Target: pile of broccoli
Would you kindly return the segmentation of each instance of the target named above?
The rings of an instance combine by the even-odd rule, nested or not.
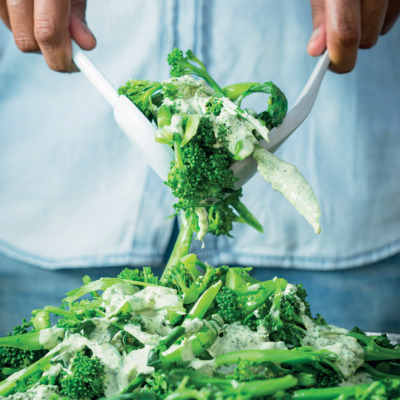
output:
[[[312,317],[304,288],[279,278],[261,282],[252,278],[248,268],[213,267],[203,263],[193,254],[188,254],[163,278],[155,277],[148,266],[142,269],[125,269],[116,277],[92,281],[86,276],[82,286],[69,292],[60,307],[50,306],[34,311],[31,320],[16,328],[13,334],[0,339],[1,372],[4,379],[0,384],[0,398],[17,399],[82,400],[103,399],[123,400],[136,399],[172,400],[177,399],[337,399],[400,399],[400,347],[391,344],[386,335],[366,336],[359,328],[349,331],[330,325],[320,316]]]
[[[259,282],[250,275],[251,268],[211,267],[189,251],[194,234],[201,240],[206,233],[229,236],[234,222],[244,222],[261,231],[262,227],[241,201],[241,190],[235,187],[236,178],[231,167],[235,161],[252,156],[261,164],[260,172],[279,190],[279,185],[274,176],[282,165],[279,159],[259,147],[258,140],[267,139],[268,130],[279,124],[286,114],[287,104],[283,93],[271,82],[237,84],[222,88],[210,77],[201,61],[190,50],[185,55],[175,48],[168,57],[172,78],[163,82],[129,81],[119,92],[128,96],[157,127],[157,140],[172,147],[176,153],[166,183],[177,198],[175,209],[182,214],[182,226],[170,258],[161,277],[156,277],[148,266],[138,269],[124,268],[117,277],[106,277],[93,281],[87,276],[83,277],[83,285],[69,292],[61,304],[33,311],[31,319],[14,328],[13,332],[0,340],[0,399],[19,400],[140,400],[241,400],[262,399],[269,400],[312,399],[352,400],[400,399],[400,346],[392,344],[386,335],[367,336],[358,328],[349,331],[328,324],[320,315],[312,316],[305,289],[279,278]],[[241,108],[241,101],[254,92],[269,93],[268,108],[260,113]],[[300,179],[304,204],[315,206],[311,189]],[[317,224],[318,212],[304,214],[311,224]]]

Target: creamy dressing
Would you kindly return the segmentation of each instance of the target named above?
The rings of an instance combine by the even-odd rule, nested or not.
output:
[[[95,326],[95,329],[90,333],[89,338],[90,340],[99,344],[104,343],[109,343],[112,338],[112,336],[109,330],[110,326],[110,322],[111,321],[100,318],[93,318],[91,320]]]
[[[267,332],[259,331],[252,331],[249,327],[244,326],[237,322],[227,325],[222,328],[221,334],[207,351],[213,358],[225,353],[247,349],[259,350],[274,349],[287,349],[286,345],[282,342],[269,342]]]
[[[146,374],[150,374],[154,372],[154,368],[147,365],[147,361],[149,353],[153,346],[146,346],[141,349],[135,350],[124,356],[123,361],[123,368],[119,371],[118,376],[120,380],[130,382],[138,373]]]
[[[65,330],[63,328],[59,328],[56,326],[53,327],[45,329],[39,331],[39,342],[43,347],[43,349],[51,349],[57,346],[64,337],[65,334]]]
[[[185,319],[182,325],[185,329],[185,334],[186,336],[190,336],[197,332],[204,326],[204,322],[198,318],[193,318],[195,319]]]
[[[102,296],[103,304],[101,305],[105,308],[107,317],[111,317],[121,311],[124,307],[128,306],[129,300],[137,291],[134,286],[127,282],[120,282],[107,288],[104,292]]]
[[[293,165],[282,160],[261,147],[257,147],[252,155],[257,163],[257,168],[262,177],[272,185],[273,189],[283,194],[286,198],[306,219],[313,228],[316,233],[320,233],[321,229],[318,220],[321,215],[318,202],[311,187],[298,169]]]
[[[149,345],[154,346],[158,344],[161,338],[161,336],[156,334],[151,334],[147,332],[142,331],[140,327],[136,325],[132,324],[128,324],[124,325],[123,329],[134,337],[142,343],[146,345]]]
[[[88,347],[93,351],[93,356],[97,356],[101,361],[104,365],[105,377],[104,381],[105,391],[105,395],[107,396],[118,393],[126,384],[122,385],[118,377],[123,364],[123,359],[121,355],[116,348],[112,345],[108,343],[103,343],[99,345],[95,344],[90,344]]]
[[[59,392],[58,387],[49,385],[40,385],[34,387],[30,389],[24,393],[16,393],[13,395],[7,397],[7,399],[12,400],[49,400],[54,394]]]
[[[306,335],[302,341],[302,346],[312,346],[317,349],[325,349],[334,353],[339,357],[333,361],[341,371],[345,379],[347,379],[354,374],[362,365],[364,361],[364,351],[362,347],[357,341],[356,339],[348,335],[348,330],[331,325],[320,325],[316,324],[307,316],[303,315],[302,319],[307,331]]]
[[[197,214],[198,220],[199,231],[197,234],[197,240],[202,241],[208,230],[209,225],[208,220],[208,213],[205,207],[197,207],[195,210],[196,216]]]
[[[225,106],[229,100],[224,98],[223,101],[224,106],[219,116],[218,117],[214,117],[217,122],[221,124],[225,124],[231,128],[226,138],[228,150],[238,160],[242,160],[250,156],[253,152],[255,147],[258,143],[258,141],[252,133],[254,128],[251,124],[244,120],[239,120],[236,112],[230,107]]]
[[[217,368],[217,366],[214,360],[203,360],[196,358],[194,358],[188,366],[198,371],[207,375],[213,375],[215,371]]]

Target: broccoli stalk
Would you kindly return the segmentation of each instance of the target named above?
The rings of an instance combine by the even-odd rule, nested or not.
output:
[[[396,349],[391,349],[380,346],[375,342],[373,337],[369,337],[361,333],[351,331],[348,335],[357,339],[363,347],[365,354],[365,361],[373,361],[396,360],[400,360],[400,350]]]
[[[239,383],[234,381],[233,382],[222,378],[211,377],[191,370],[182,370],[176,369],[169,376],[169,378],[174,384],[178,386],[176,393],[179,393],[179,383],[186,381],[187,384],[192,385],[197,389],[207,388],[216,393],[220,393],[222,396],[217,398],[263,398],[294,387],[299,384],[299,380],[294,375],[288,375],[284,377],[272,379],[268,379],[256,381]],[[180,397],[183,398],[193,398],[191,397]],[[215,398],[213,397],[204,397],[207,398]]]
[[[189,254],[191,244],[193,239],[193,235],[195,228],[194,224],[194,220],[195,216],[193,214],[189,214],[188,218],[182,218],[181,228],[172,251],[166,266],[160,279],[160,283],[164,283],[170,273],[172,268],[178,266],[181,259]]]
[[[50,334],[52,336],[57,340],[50,341],[55,344],[51,347],[55,347],[58,341],[62,340],[64,337],[64,332],[61,328],[56,331],[52,328],[48,328],[38,331],[34,331],[17,335],[8,336],[0,338],[0,346],[5,347],[11,347],[24,350],[28,350],[33,351],[40,350],[49,349],[48,346],[41,341],[41,336],[44,337],[44,335]]]
[[[237,364],[242,360],[251,361],[259,364],[264,363],[285,364],[295,367],[301,371],[301,366],[306,365],[311,365],[318,369],[330,368],[338,374],[341,375],[340,369],[333,363],[337,358],[336,354],[323,349],[317,350],[310,347],[299,347],[299,348],[288,350],[275,349],[269,350],[246,350],[236,351],[219,355],[215,359],[216,366],[220,366],[232,364]]]
[[[213,302],[216,296],[222,285],[222,281],[218,281],[218,282],[211,286],[206,290],[203,293],[194,305],[190,311],[187,315],[187,319],[203,318]]]
[[[376,381],[371,383],[340,387],[322,388],[314,388],[298,390],[293,393],[293,399],[314,400],[344,400],[367,399],[395,399],[400,397],[400,380],[393,379],[393,380]]]

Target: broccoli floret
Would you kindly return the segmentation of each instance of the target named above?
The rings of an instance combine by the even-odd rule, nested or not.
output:
[[[259,311],[261,316],[260,322],[268,332],[270,339],[274,341],[284,341],[289,347],[297,347],[301,346],[302,338],[306,335],[306,330],[302,320],[301,315],[308,315],[309,311],[309,305],[302,300],[297,294],[297,289],[304,300],[306,295],[304,288],[294,286],[294,290],[286,294],[280,291],[271,296],[265,304]]]
[[[239,307],[237,296],[234,290],[230,289],[226,287],[223,287],[216,297],[216,300],[219,307],[219,313],[222,317],[226,323],[231,323],[237,321],[239,321],[243,319],[242,311]]]
[[[180,77],[186,75],[194,75],[205,80],[211,88],[213,88],[215,92],[223,95],[223,92],[219,85],[214,81],[208,73],[203,63],[197,58],[192,50],[188,50],[184,56],[182,51],[176,48],[175,47],[167,57],[168,64],[172,67],[170,73],[172,77]]]
[[[239,382],[248,382],[262,379],[266,379],[267,375],[266,374],[265,368],[259,367],[261,366],[253,362],[246,360],[240,360],[234,370],[232,374],[226,376],[227,379],[231,380],[235,380]]]
[[[118,90],[118,95],[124,95],[130,99],[150,121],[156,122],[157,118],[157,107],[154,103],[156,102],[155,97],[158,92],[162,90],[162,85],[160,82],[156,82],[145,80],[129,80],[125,85],[121,86]]]
[[[207,147],[213,148],[216,144],[216,140],[214,132],[214,124],[212,120],[207,116],[203,116],[201,117],[200,118],[198,128],[196,134],[196,141],[202,145],[202,146]]]
[[[253,286],[247,281],[248,277],[245,275],[241,275],[244,271],[240,269],[231,269],[227,272],[226,279],[226,284],[217,295],[216,298],[219,308],[218,313],[223,318],[226,323],[239,322],[246,325],[248,320],[253,321],[248,325],[255,324],[253,312],[266,307],[265,305],[272,293],[276,292],[281,293],[282,288],[286,287],[287,283],[284,279],[279,279],[262,282]]]
[[[46,354],[46,350],[36,350],[22,349],[14,347],[0,347],[0,381],[6,378],[8,374],[3,373],[8,371],[11,373],[26,367],[26,366],[30,365],[41,358]],[[27,322],[26,319],[23,319],[22,323],[14,327],[12,334],[8,334],[8,337],[13,336],[22,335],[28,333],[32,326],[32,322]]]
[[[219,142],[223,144],[226,148],[228,145],[228,137],[231,133],[231,128],[227,125],[223,123],[221,124],[222,123],[218,124],[217,138]]]
[[[173,392],[174,389],[172,384],[168,378],[168,374],[166,372],[162,372],[156,371],[151,376],[147,378],[145,382],[145,386],[140,391],[145,392],[151,391],[155,393],[159,396],[163,396]]]
[[[77,352],[72,362],[71,371],[72,374],[64,376],[60,381],[61,393],[72,400],[96,399],[104,395],[104,376],[105,378],[104,366],[98,357],[90,357],[81,351]]]
[[[150,267],[144,267],[141,269],[133,269],[125,268],[117,277],[121,279],[133,281],[143,282],[153,284],[158,284],[158,277],[154,276],[154,275]]]
[[[223,108],[223,104],[222,99],[218,96],[213,96],[206,104],[205,106],[208,114],[212,114],[215,116],[219,116]]]
[[[237,179],[229,168],[233,159],[224,148],[215,148],[208,145],[215,143],[215,137],[211,130],[206,128],[207,124],[207,120],[203,118],[200,124],[200,135],[196,136],[192,139],[183,147],[180,146],[180,138],[175,137],[175,152],[176,156],[174,161],[166,183],[171,189],[174,196],[178,198],[177,203],[173,206],[178,210],[189,211],[194,213],[196,208],[205,206],[205,200],[210,198],[223,199],[227,191],[232,191],[235,183]]]

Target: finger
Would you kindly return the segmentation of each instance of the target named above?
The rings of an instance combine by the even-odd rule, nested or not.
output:
[[[92,50],[96,45],[96,40],[93,34],[88,27],[85,16],[86,10],[86,0],[73,0],[71,4],[71,9],[70,24],[69,28],[71,37],[75,40],[82,49],[87,50]]]
[[[399,16],[400,12],[400,1],[398,0],[390,0],[389,3],[383,26],[381,30],[381,35],[385,34],[390,31],[391,28],[393,27],[397,20]]]
[[[0,0],[0,18],[4,23],[7,27],[7,28],[11,30],[10,22],[9,21],[8,10],[6,0]]]
[[[19,49],[24,52],[36,52],[40,50],[34,36],[33,23],[33,0],[7,0],[8,14],[11,28],[14,38],[16,44]]]
[[[327,47],[331,61],[330,69],[335,72],[340,73],[350,72],[354,67],[356,63],[358,50],[361,34],[361,7],[359,1],[335,0],[325,0],[326,10]]]
[[[312,18],[313,24],[313,31],[308,44],[307,49],[308,53],[312,56],[318,56],[322,54],[326,48],[326,30],[325,23],[326,25],[325,16],[325,5],[324,0],[312,0],[311,3]]]
[[[70,72],[77,69],[72,62],[71,57],[71,47],[69,30],[70,8],[70,0],[35,0],[34,5],[34,35],[48,66],[55,71],[66,72]]]
[[[361,5],[361,35],[359,47],[362,48],[369,48],[373,47],[376,43],[380,34],[385,18],[387,10],[388,4],[387,0],[362,0]]]

